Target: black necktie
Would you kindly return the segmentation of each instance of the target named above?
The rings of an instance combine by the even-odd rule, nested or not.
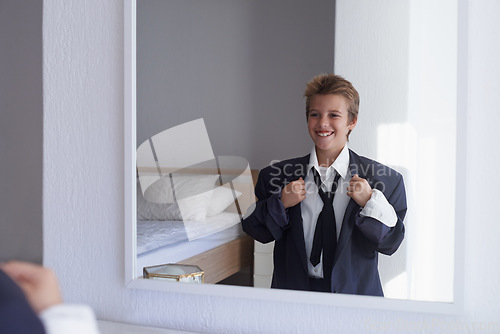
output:
[[[318,192],[323,202],[323,207],[317,221],[310,258],[312,265],[316,266],[320,261],[321,252],[323,251],[323,265],[324,277],[327,277],[333,268],[334,256],[337,243],[335,215],[332,204],[340,175],[337,172],[334,180],[331,191],[323,192],[320,185],[322,184],[320,176],[314,167],[312,170],[315,181],[318,188]]]

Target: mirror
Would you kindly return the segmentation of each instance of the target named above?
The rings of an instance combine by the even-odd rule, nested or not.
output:
[[[213,285],[200,286],[152,282],[139,279],[142,265],[138,256],[136,194],[137,176],[136,149],[156,135],[195,121],[204,121],[200,131],[205,131],[213,156],[213,165],[226,171],[222,176],[238,172],[219,185],[236,193],[236,188],[249,183],[250,170],[261,168],[274,161],[306,154],[313,148],[306,130],[303,94],[305,83],[318,73],[335,71],[354,83],[361,96],[360,114],[357,127],[350,137],[349,148],[394,168],[404,175],[409,208],[405,223],[407,230],[405,240],[397,253],[390,257],[381,257],[379,267],[386,297],[374,303],[380,308],[429,309],[448,312],[460,301],[458,254],[454,247],[461,232],[456,215],[460,186],[454,180],[460,177],[456,155],[457,103],[457,5],[441,3],[433,6],[436,17],[428,17],[428,11],[416,1],[395,2],[383,7],[370,0],[353,4],[348,1],[287,2],[277,1],[244,1],[128,0],[126,8],[126,134],[126,273],[131,287],[220,295],[236,295],[275,300],[287,300],[344,305],[370,305],[368,297],[335,295],[285,291]],[[269,261],[269,247],[257,245],[254,260]],[[186,259],[194,255],[186,245],[180,255]],[[436,34],[432,24],[442,33],[434,39],[429,39],[429,34]],[[257,277],[264,286],[269,278]]]

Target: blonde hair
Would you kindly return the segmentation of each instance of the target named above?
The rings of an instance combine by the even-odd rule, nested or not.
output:
[[[347,100],[349,105],[348,112],[349,121],[351,122],[358,117],[360,99],[357,91],[349,81],[338,75],[332,74],[320,74],[312,79],[311,81],[306,84],[306,88],[304,95],[306,98],[306,118],[308,120],[310,104],[312,97],[316,95],[326,95],[331,94],[344,96]]]

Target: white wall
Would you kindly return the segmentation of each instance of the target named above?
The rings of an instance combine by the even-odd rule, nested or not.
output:
[[[332,328],[342,333],[374,332],[420,332],[433,333],[456,332],[499,332],[500,301],[494,297],[500,295],[497,282],[500,245],[497,241],[500,229],[496,216],[491,209],[499,199],[496,189],[500,186],[494,167],[500,162],[499,151],[491,146],[500,139],[497,129],[500,117],[496,110],[500,102],[495,86],[500,73],[497,61],[500,57],[500,43],[497,31],[497,18],[500,13],[500,3],[494,0],[470,1],[467,17],[469,21],[467,130],[459,135],[467,137],[467,194],[465,256],[465,310],[463,314],[450,316],[302,305],[298,304],[132,290],[124,288],[123,232],[123,2],[119,0],[100,1],[44,0],[44,7],[44,224],[44,262],[57,271],[67,301],[89,303],[102,319],[196,331],[244,333],[332,332]]]
[[[453,301],[453,263],[455,208],[455,173],[457,88],[457,0],[402,0],[398,1],[384,0],[337,0],[335,72],[351,80],[360,93],[360,109],[357,125],[350,137],[350,147],[356,151],[394,168],[403,175],[407,195],[408,211],[405,217],[405,239],[396,253],[389,257],[380,255],[379,268],[385,297],[419,300]]]
[[[42,263],[42,144],[43,132],[42,121],[43,117],[42,80],[42,5],[41,1],[19,0],[1,0],[0,5],[0,177],[2,188],[0,195],[0,260],[19,259]]]

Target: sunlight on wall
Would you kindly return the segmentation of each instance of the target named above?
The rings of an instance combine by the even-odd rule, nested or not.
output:
[[[438,166],[442,166],[454,161],[454,130],[446,131],[441,130],[430,134],[420,134],[411,123],[383,124],[377,127],[377,160],[383,161],[403,174],[407,192],[408,210],[405,220],[406,230],[406,247],[401,249],[405,252],[404,271],[393,274],[384,285],[385,295],[390,298],[409,298],[417,300],[432,300],[449,301],[453,300],[453,289],[454,189],[454,168],[446,168],[446,175],[441,175]],[[449,123],[454,124],[452,118]],[[381,264],[385,263],[381,258]]]
[[[415,205],[412,204],[413,194],[413,189],[415,189],[415,180],[412,176],[416,173],[416,159],[417,135],[415,129],[412,124],[406,123],[382,124],[377,127],[377,148],[376,161],[382,161],[402,174],[405,184],[407,195],[407,201],[409,209],[404,220],[407,233],[402,245],[396,254],[388,258],[381,254],[379,266],[385,296],[389,298],[405,299],[410,297],[410,285],[409,278],[411,274],[412,263],[414,263],[412,253],[407,246],[413,244],[408,241],[408,230],[415,219],[415,212],[410,209]]]
[[[422,1],[410,1],[408,88],[407,122],[379,124],[377,128],[377,159],[395,168],[403,174],[407,190],[408,210],[405,220],[406,232],[405,242],[407,246],[402,249],[405,253],[405,271],[385,281],[384,288],[386,296],[394,298],[404,298],[406,294],[410,299],[422,300],[453,301],[454,262],[455,180],[456,142],[456,68],[457,64],[456,17],[456,3],[446,0],[437,2],[426,0]],[[431,5],[434,11],[428,11]]]
[[[455,131],[436,131],[434,136],[424,134],[420,135],[411,124],[390,124],[378,126],[378,150],[377,159],[385,162],[403,174],[407,191],[408,211],[405,219],[406,231],[406,271],[386,282],[384,289],[386,296],[392,298],[409,298],[417,300],[430,300],[453,301],[454,218],[455,178],[454,162],[455,158]]]

